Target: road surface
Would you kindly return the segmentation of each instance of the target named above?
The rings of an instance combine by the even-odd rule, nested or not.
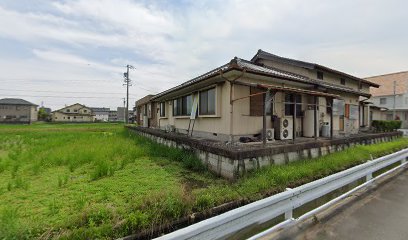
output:
[[[316,217],[285,230],[280,233],[267,236],[262,239],[277,239],[318,240],[322,239],[355,240],[363,239],[378,240],[404,240],[408,239],[408,170],[403,170],[396,175],[383,180],[370,188],[370,190],[354,194],[344,201],[317,215]]]

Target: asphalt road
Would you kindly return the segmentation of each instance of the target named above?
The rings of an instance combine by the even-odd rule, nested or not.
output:
[[[326,239],[357,240],[361,239],[380,240],[408,240],[408,170],[404,170],[396,175],[383,180],[383,181],[372,186],[369,191],[359,192],[351,196],[343,202],[338,204],[319,214],[315,218],[299,224],[282,232],[277,235],[264,237],[267,239],[280,239],[317,240]]]

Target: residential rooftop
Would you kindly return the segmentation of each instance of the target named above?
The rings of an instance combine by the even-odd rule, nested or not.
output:
[[[2,98],[4,99],[0,99],[0,104],[5,105],[18,105],[35,106],[39,106],[35,104],[30,102],[23,99],[15,98]]]

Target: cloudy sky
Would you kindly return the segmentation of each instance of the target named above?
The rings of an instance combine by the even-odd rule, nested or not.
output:
[[[134,85],[130,89],[132,107],[135,100],[146,95],[160,92],[225,63],[236,56],[249,60],[260,49],[284,56],[318,63],[361,77],[376,75],[398,71],[408,70],[408,2],[393,0],[382,1],[372,0],[361,1],[355,0],[332,1],[316,0],[292,0],[278,1],[258,0],[234,1],[230,0],[212,1],[177,0],[173,1],[87,0],[54,1],[44,0],[0,0],[0,97],[18,97],[56,109],[77,102],[91,106],[115,108],[122,105],[125,94],[122,75],[129,63],[136,68],[129,73]]]

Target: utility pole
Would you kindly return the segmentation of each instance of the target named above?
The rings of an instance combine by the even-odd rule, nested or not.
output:
[[[126,110],[126,98],[123,98],[123,105],[124,103],[123,107],[124,105],[123,109],[124,108],[123,112],[124,116],[124,120],[123,118],[124,123],[126,123],[126,116],[125,118]]]
[[[124,83],[125,81],[124,87],[126,84],[126,90],[127,88],[126,95],[126,101],[125,114],[124,119],[125,117],[125,123],[127,124],[129,120],[128,112],[129,102],[129,86],[131,86],[131,81],[129,77],[129,69],[134,69],[134,67],[130,65],[127,65],[127,70],[124,74],[124,79],[125,77]]]
[[[396,120],[396,108],[395,110],[396,106],[396,81],[394,81],[393,84],[393,99],[394,97],[393,106],[393,120]]]

